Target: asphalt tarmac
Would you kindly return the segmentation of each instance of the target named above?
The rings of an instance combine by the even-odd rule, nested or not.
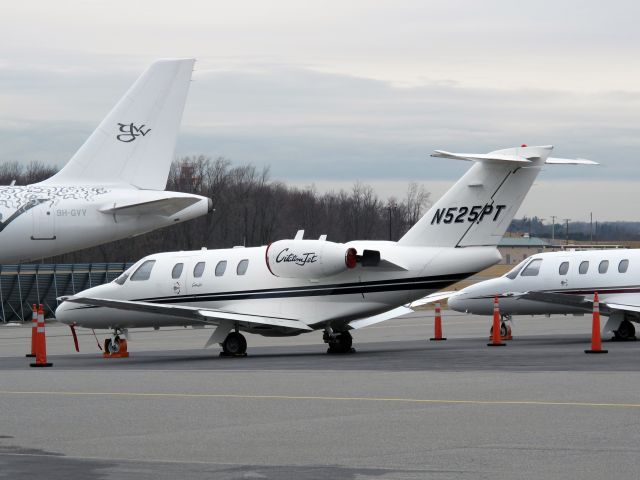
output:
[[[29,328],[0,326],[0,478],[129,479],[201,478],[214,479],[510,479],[637,478],[640,429],[640,342],[604,342],[609,354],[588,356],[590,317],[523,318],[515,320],[514,339],[505,347],[486,347],[490,319],[444,312],[445,342],[431,342],[434,315],[428,311],[354,332],[356,354],[326,355],[320,332],[279,340],[248,335],[249,355],[245,358],[220,358],[217,348],[202,349],[210,329],[177,329],[132,332],[129,359],[102,359],[90,331],[80,334],[81,353],[75,353],[67,327],[47,324],[49,359],[55,366],[47,369],[28,368]]]

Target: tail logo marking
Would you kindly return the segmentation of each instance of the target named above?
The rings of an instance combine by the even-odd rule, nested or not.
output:
[[[495,205],[487,204],[483,206],[481,205],[455,207],[441,208],[435,211],[431,224],[438,224],[442,223],[446,224],[457,223],[473,223],[477,221],[479,223],[487,216],[492,217],[492,221],[496,222],[504,209],[506,209],[506,205]]]
[[[128,124],[118,123],[120,134],[116,138],[120,141],[126,143],[133,142],[139,135],[144,136],[151,131],[150,127],[145,130],[145,126],[144,124],[138,127],[132,122]]]

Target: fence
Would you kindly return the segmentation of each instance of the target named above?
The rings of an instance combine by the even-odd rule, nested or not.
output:
[[[38,264],[0,265],[0,301],[2,322],[19,321],[31,321],[31,304],[43,304],[45,309],[45,317],[53,317],[58,303],[57,298],[61,296],[69,296],[88,288],[109,282],[116,278],[133,263],[91,263],[89,264]]]

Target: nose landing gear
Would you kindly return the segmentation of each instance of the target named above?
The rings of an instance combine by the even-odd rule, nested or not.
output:
[[[104,343],[104,347],[103,358],[125,358],[129,357],[129,353],[127,349],[128,345],[126,339],[120,337],[119,333],[127,334],[125,330],[115,329],[113,334],[111,338],[105,339]]]

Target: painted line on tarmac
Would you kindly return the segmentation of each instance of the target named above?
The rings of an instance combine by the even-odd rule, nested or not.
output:
[[[640,409],[640,404],[634,403],[607,403],[585,402],[540,401],[530,400],[487,400],[429,399],[390,397],[353,397],[319,396],[271,395],[259,395],[237,394],[178,393],[160,392],[156,393],[134,392],[122,392],[38,391],[20,391],[0,390],[0,395],[45,396],[59,396],[63,397],[78,396],[93,396],[143,398],[195,398],[228,399],[265,400],[333,401],[338,402],[382,402],[414,404],[474,405],[503,406],[552,406],[567,407]]]

